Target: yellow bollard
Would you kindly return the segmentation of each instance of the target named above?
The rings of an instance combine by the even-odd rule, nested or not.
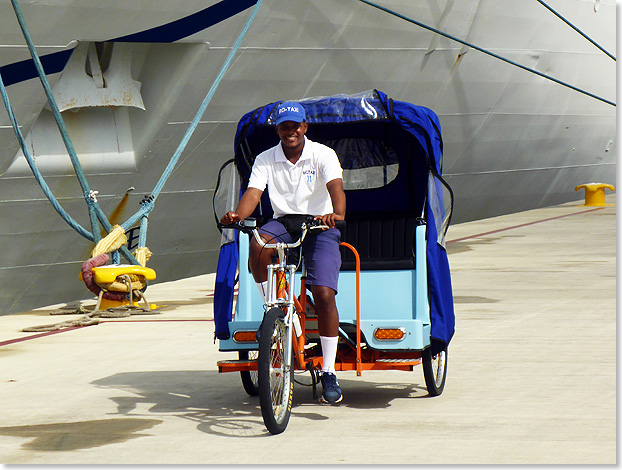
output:
[[[578,191],[583,188],[585,189],[585,206],[606,206],[605,199],[605,189],[608,189],[612,191],[616,189],[612,184],[598,183],[589,183],[587,184],[583,184],[576,187],[574,191]]]

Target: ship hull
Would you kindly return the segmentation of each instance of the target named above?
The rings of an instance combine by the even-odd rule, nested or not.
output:
[[[384,1],[386,7],[594,95],[589,96],[360,2],[308,1],[281,2],[264,0],[230,67],[158,199],[149,219],[147,244],[154,255],[149,262],[160,282],[215,271],[221,235],[215,228],[211,202],[219,167],[231,157],[237,120],[249,110],[276,100],[359,92],[377,87],[393,98],[432,108],[440,118],[444,142],[443,173],[455,193],[454,222],[473,220],[580,199],[574,186],[594,181],[615,184],[616,126],[615,107],[597,98],[615,102],[616,63],[536,2],[454,1],[425,2]],[[138,83],[138,98],[127,105],[68,101],[63,114],[90,183],[104,211],[123,221],[138,209],[141,199],[152,191],[252,11],[253,2],[109,1],[105,10],[96,1],[58,2],[19,2],[40,55],[48,58],[50,81],[55,90],[80,88],[68,71],[80,45],[101,42],[114,43],[114,54],[126,55],[130,77]],[[78,277],[79,268],[94,245],[73,231],[52,208],[24,162],[4,111],[0,111],[0,242],[4,248],[0,264],[0,315],[90,296]],[[84,198],[58,135],[39,82],[35,77],[9,1],[0,0],[0,68],[19,121],[50,188],[67,211],[84,227],[90,227]],[[558,1],[554,7],[600,45],[615,54],[615,2]],[[98,56],[104,70],[109,59],[100,51]]]

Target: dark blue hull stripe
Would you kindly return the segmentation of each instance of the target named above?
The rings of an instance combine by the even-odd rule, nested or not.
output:
[[[223,0],[218,3],[198,12],[167,24],[144,31],[109,40],[119,42],[169,43],[174,42],[206,29],[227,19],[255,5],[257,0]],[[32,58],[0,67],[0,73],[6,86],[38,77]],[[64,69],[74,49],[72,49],[48,54],[40,57],[44,70],[47,75],[58,73]]]

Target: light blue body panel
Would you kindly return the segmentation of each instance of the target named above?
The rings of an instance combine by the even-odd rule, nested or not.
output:
[[[240,321],[238,320],[229,322],[229,330],[231,335],[229,339],[225,340],[219,340],[219,351],[258,350],[258,342],[249,342],[239,343],[233,340],[234,333],[237,331],[257,331],[259,328],[261,323],[261,319],[251,321]],[[263,308],[261,305],[259,312],[263,312]]]
[[[238,295],[235,308],[234,321],[229,322],[230,339],[219,341],[219,351],[242,350],[258,350],[258,342],[246,343],[238,343],[233,340],[233,336],[236,330],[247,330],[253,328],[257,330],[261,323],[264,312],[264,303],[253,277],[248,268],[249,246],[250,239],[248,235],[241,233],[239,235],[239,247],[240,251],[239,262]]]
[[[427,271],[425,247],[425,224],[415,228],[416,251],[415,270],[367,270],[360,273],[361,330],[369,346],[375,349],[387,350],[396,349],[410,349],[421,350],[430,345],[430,321],[427,282]],[[340,322],[356,324],[356,273],[352,271],[342,271],[339,276],[337,302]],[[401,341],[377,341],[373,334],[376,328],[401,328],[405,328],[406,335]]]
[[[425,232],[425,224],[415,228],[416,251],[415,270],[368,270],[360,272],[361,320],[361,331],[369,347],[382,350],[421,350],[430,345],[430,311],[428,298]],[[230,340],[220,340],[219,350],[223,351],[234,350],[257,349],[258,343],[236,343],[232,338],[236,330],[258,329],[264,313],[263,301],[248,268],[248,257],[249,239],[248,235],[240,234],[239,288],[234,320],[229,322]],[[356,324],[356,273],[352,271],[343,271],[339,273],[337,303],[341,323]],[[373,334],[376,328],[405,328],[405,337],[398,341],[380,341],[375,339]],[[300,273],[296,273],[296,286],[300,285]]]

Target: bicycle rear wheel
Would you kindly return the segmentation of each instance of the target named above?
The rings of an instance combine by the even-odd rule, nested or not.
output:
[[[257,396],[259,392],[258,389],[258,375],[257,371],[241,371],[240,373],[243,386],[248,395],[253,396]],[[239,351],[239,360],[256,360],[258,356],[258,351],[254,350],[249,351]]]
[[[446,380],[447,368],[447,346],[446,346],[433,357],[431,351],[431,347],[426,348],[423,352],[422,357],[422,362],[426,387],[430,396],[437,396],[443,393]]]
[[[262,323],[259,341],[258,376],[259,400],[264,423],[271,434],[280,434],[286,429],[291,413],[293,386],[291,365],[286,365],[287,350],[287,337],[290,333],[284,320],[285,312],[280,308],[274,307],[267,312]]]

